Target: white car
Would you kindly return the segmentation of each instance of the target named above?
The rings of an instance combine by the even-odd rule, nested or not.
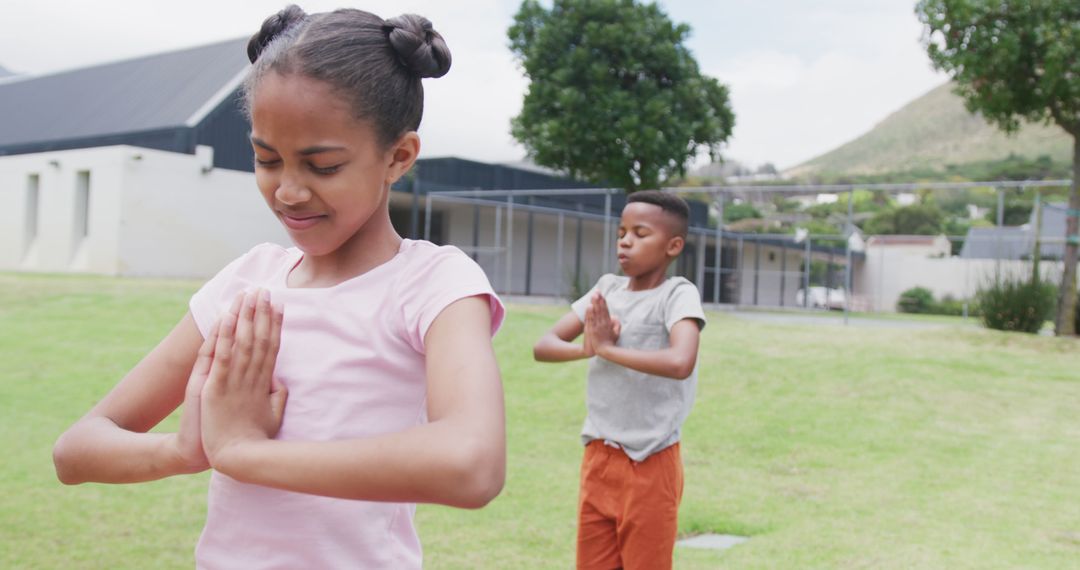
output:
[[[799,289],[796,294],[796,306],[801,307],[806,306],[812,308],[839,310],[843,310],[846,303],[846,293],[844,289],[840,288],[829,288],[821,286],[813,286],[809,288],[809,297],[808,302],[805,301],[805,289]]]

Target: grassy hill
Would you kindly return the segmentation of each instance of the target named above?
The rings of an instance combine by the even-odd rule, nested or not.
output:
[[[1027,124],[1015,135],[1006,135],[978,115],[973,115],[966,110],[961,99],[952,92],[952,84],[948,83],[936,88],[890,115],[865,134],[842,146],[791,169],[784,174],[799,177],[821,175],[867,175],[906,171],[944,171],[947,166],[980,163],[1005,159],[1011,154],[1033,160],[1043,155],[1049,156],[1055,163],[1071,163],[1071,138],[1056,125]]]

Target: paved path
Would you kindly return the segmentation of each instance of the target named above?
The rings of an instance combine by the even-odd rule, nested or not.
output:
[[[779,324],[810,326],[845,326],[843,314],[831,313],[797,312],[771,312],[736,310],[728,313],[738,318],[750,321]],[[853,316],[848,319],[848,326],[866,328],[886,328],[920,330],[951,327],[956,326],[976,326],[970,323],[952,323],[929,321],[894,319],[885,319],[861,316]]]

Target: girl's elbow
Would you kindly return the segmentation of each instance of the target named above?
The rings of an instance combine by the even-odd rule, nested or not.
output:
[[[505,454],[496,449],[492,449],[487,446],[475,445],[464,446],[457,462],[458,477],[453,478],[459,482],[457,493],[456,506],[469,509],[478,509],[487,505],[500,494],[505,482]]]
[[[73,485],[85,482],[78,476],[73,455],[72,445],[67,440],[65,432],[55,443],[52,450],[52,456],[54,467],[58,480],[65,485]]]

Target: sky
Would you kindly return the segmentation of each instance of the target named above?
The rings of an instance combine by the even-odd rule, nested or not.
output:
[[[921,27],[913,12],[914,0],[659,0],[659,4],[674,21],[690,24],[692,31],[688,44],[702,71],[729,86],[736,119],[735,131],[721,152],[725,158],[753,166],[769,162],[780,168],[795,166],[859,136],[901,106],[946,81],[946,76],[933,70],[920,43]],[[425,80],[426,96],[422,156],[455,156],[489,162],[523,160],[526,151],[509,134],[509,120],[519,112],[527,83],[507,46],[506,32],[519,5],[519,0],[300,0],[296,3],[310,13],[345,7],[361,8],[385,17],[414,12],[428,17],[449,44],[454,62],[450,73],[441,79]],[[264,18],[285,6],[281,1],[258,0],[161,2],[141,0],[37,0],[6,4],[0,42],[0,65],[14,72],[40,74],[184,48],[253,34]]]

